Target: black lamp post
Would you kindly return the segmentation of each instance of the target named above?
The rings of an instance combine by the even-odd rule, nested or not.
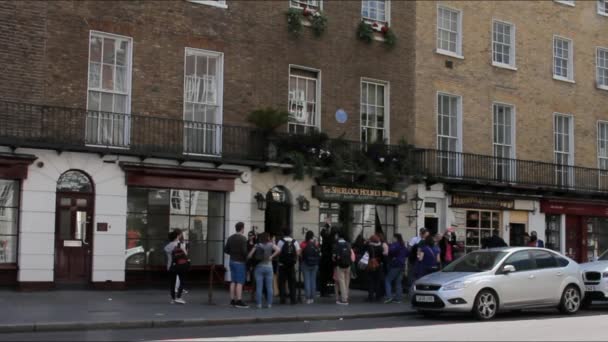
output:
[[[310,203],[305,196],[301,195],[297,198],[300,210],[303,211],[309,211],[310,207]]]
[[[264,211],[266,208],[266,200],[264,195],[259,192],[254,196],[254,198],[257,203],[258,210]]]
[[[419,197],[418,193],[416,193],[415,197],[411,199],[410,198],[411,208],[415,214],[413,215],[408,216],[410,223],[411,224],[416,221],[418,216],[418,212],[422,209],[422,206],[424,201],[423,199]]]

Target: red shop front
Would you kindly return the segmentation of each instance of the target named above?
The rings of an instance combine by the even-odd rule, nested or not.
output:
[[[562,249],[567,256],[579,262],[591,261],[595,257],[603,252],[607,249],[608,239],[608,205],[587,202],[567,201],[541,200],[541,211],[547,215],[565,215],[565,226],[562,231],[565,236],[565,245]]]

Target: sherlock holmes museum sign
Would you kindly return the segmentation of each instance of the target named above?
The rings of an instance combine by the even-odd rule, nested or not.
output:
[[[395,204],[406,202],[407,197],[405,193],[392,191],[345,187],[329,186],[313,186],[313,196],[321,201],[330,202],[353,202],[362,203]]]

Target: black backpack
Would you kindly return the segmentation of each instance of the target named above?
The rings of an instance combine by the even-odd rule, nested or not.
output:
[[[349,268],[351,265],[351,245],[347,242],[338,242],[334,253],[336,261],[338,267],[343,268]]]
[[[293,238],[290,242],[283,240],[283,245],[280,252],[279,261],[281,265],[288,266],[294,266],[297,261],[297,253],[295,245],[296,241]]]
[[[261,246],[256,244],[255,246],[254,259],[256,262],[260,262],[264,261],[265,257],[265,253],[266,255],[264,248]]]
[[[190,265],[190,261],[186,253],[181,247],[181,243],[178,243],[171,253],[172,257],[172,266],[175,271],[180,272],[185,272],[189,270]]]
[[[315,245],[314,241],[309,241],[304,249],[302,254],[303,256],[303,260],[307,266],[315,266],[319,265],[320,261],[320,251],[316,244]]]

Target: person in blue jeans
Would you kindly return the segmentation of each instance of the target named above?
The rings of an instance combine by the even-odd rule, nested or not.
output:
[[[403,286],[402,286],[405,264],[409,254],[409,251],[405,243],[401,234],[397,233],[393,236],[393,241],[389,247],[389,251],[388,256],[390,260],[387,275],[385,278],[385,293],[386,297],[385,304],[393,302],[397,303],[401,303],[403,295]],[[392,287],[394,281],[396,293],[393,298]]]
[[[249,260],[253,258],[255,262],[257,262],[254,273],[256,285],[256,300],[258,309],[262,309],[263,299],[263,290],[266,289],[267,308],[271,308],[273,299],[273,279],[274,275],[272,262],[275,257],[280,253],[280,249],[271,241],[268,233],[261,233],[258,238],[258,242],[248,255]]]
[[[319,244],[316,240],[312,231],[308,231],[305,237],[305,241],[300,244],[300,247],[302,251],[301,258],[300,268],[303,274],[305,292],[306,304],[313,304],[316,293],[316,289],[317,273],[319,266],[321,256]]]

